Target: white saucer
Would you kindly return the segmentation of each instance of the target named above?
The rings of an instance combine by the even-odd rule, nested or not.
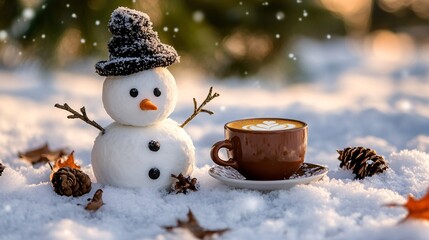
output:
[[[228,167],[220,166],[216,165],[210,168],[208,172],[210,176],[214,178],[227,185],[238,188],[243,188],[268,191],[272,190],[285,189],[289,189],[296,185],[301,184],[307,184],[311,182],[319,180],[325,176],[328,172],[328,168],[317,164],[307,163],[303,163],[302,167],[292,176],[288,179],[282,180],[258,181],[259,180],[248,180],[232,167]]]

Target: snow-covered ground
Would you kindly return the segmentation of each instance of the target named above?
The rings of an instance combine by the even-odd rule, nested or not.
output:
[[[56,103],[68,103],[75,109],[86,105],[88,115],[105,126],[112,121],[104,111],[101,100],[101,88],[103,79],[94,73],[61,72],[45,75],[29,68],[15,72],[0,70],[0,161],[7,167],[0,178],[0,239],[181,239],[191,236],[182,232],[168,233],[161,227],[175,225],[177,219],[185,219],[190,208],[203,227],[210,229],[230,228],[221,239],[427,239],[429,235],[429,221],[413,221],[397,224],[407,213],[402,208],[388,208],[382,205],[393,202],[404,203],[409,192],[420,198],[429,188],[429,63],[427,49],[418,49],[406,58],[394,58],[390,61],[370,52],[350,50],[345,41],[335,40],[322,44],[303,40],[295,49],[294,54],[307,71],[308,82],[286,85],[266,83],[256,76],[249,81],[208,79],[189,71],[174,72],[180,91],[179,102],[171,118],[182,123],[192,111],[192,96],[202,101],[211,85],[221,95],[206,107],[217,112],[212,116],[201,114],[186,127],[196,146],[197,168],[192,175],[200,181],[200,191],[178,195],[144,189],[125,189],[103,186],[105,205],[95,213],[88,212],[81,207],[100,185],[94,182],[92,192],[76,199],[57,195],[48,181],[50,170],[48,165],[34,167],[18,158],[16,153],[47,143],[53,148],[67,147],[75,152],[75,157],[95,182],[90,163],[91,148],[98,131],[78,120],[67,120],[65,112],[52,107]],[[309,140],[306,161],[329,166],[330,172],[320,181],[286,190],[267,192],[230,188],[209,176],[207,172],[212,163],[209,155],[210,145],[223,138],[223,123],[240,118],[267,116],[301,119],[309,124]],[[387,159],[390,167],[384,174],[356,181],[350,172],[338,168],[337,150],[348,146],[363,146],[373,148]],[[391,54],[397,53],[395,49],[386,49]]]

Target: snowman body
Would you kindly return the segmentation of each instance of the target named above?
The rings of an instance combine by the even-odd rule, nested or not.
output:
[[[120,124],[115,122],[106,127],[106,133],[98,136],[95,141],[92,152],[92,164],[95,175],[99,183],[106,184],[118,187],[145,187],[159,189],[165,188],[172,185],[172,181],[171,174],[177,175],[181,173],[188,176],[193,170],[195,158],[195,151],[190,137],[177,123],[169,119],[167,119],[159,123],[144,127],[139,127]]]
[[[174,77],[165,67],[179,61],[179,56],[173,47],[163,43],[159,40],[158,35],[152,28],[152,22],[147,14],[124,7],[120,7],[113,11],[109,23],[109,30],[113,35],[108,44],[109,60],[98,61],[95,66],[97,73],[102,76],[106,76],[103,86],[102,100],[105,110],[115,122],[106,127],[105,132],[100,134],[96,139],[91,154],[93,171],[99,183],[121,187],[142,187],[162,189],[170,187],[173,182],[172,174],[177,175],[181,173],[185,175],[191,174],[195,161],[195,153],[193,144],[188,134],[176,123],[168,118],[176,106],[178,92]]]
[[[177,175],[181,173],[185,175],[191,174],[195,161],[195,150],[190,136],[176,122],[167,118],[174,109],[177,99],[177,87],[174,78],[168,70],[160,67],[139,72],[125,76],[107,77],[104,82],[102,98],[105,110],[116,121],[105,128],[105,133],[98,136],[95,140],[91,155],[93,171],[99,183],[120,187],[140,187],[160,189],[167,188],[174,182],[171,174]]]

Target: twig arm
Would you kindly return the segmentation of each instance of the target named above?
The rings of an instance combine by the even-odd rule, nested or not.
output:
[[[55,107],[69,112],[73,114],[67,116],[68,119],[76,119],[76,118],[80,119],[90,125],[100,130],[103,135],[105,133],[105,129],[98,124],[98,123],[93,120],[90,120],[87,116],[85,107],[82,107],[80,110],[81,113],[78,112],[73,109],[66,103],[65,103],[62,105],[61,105],[57,103],[57,104],[54,105]]]
[[[201,112],[207,113],[210,115],[214,114],[214,112],[203,108],[204,106],[212,100],[220,95],[217,93],[216,92],[212,94],[213,90],[213,87],[210,87],[209,92],[206,98],[201,104],[198,108],[197,105],[197,103],[195,98],[193,98],[194,108],[193,114],[185,120],[186,121],[179,126],[182,127],[182,128],[192,120]]]

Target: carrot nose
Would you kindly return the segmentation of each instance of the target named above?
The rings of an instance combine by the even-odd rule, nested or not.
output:
[[[141,110],[157,110],[157,106],[148,99],[144,99],[140,102],[140,106]]]

